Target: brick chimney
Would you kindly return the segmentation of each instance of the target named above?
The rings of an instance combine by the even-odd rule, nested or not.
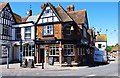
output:
[[[28,16],[32,16],[32,10],[28,10],[27,12]]]
[[[69,12],[74,11],[74,7],[75,9],[74,5],[68,5],[66,8],[68,13]]]

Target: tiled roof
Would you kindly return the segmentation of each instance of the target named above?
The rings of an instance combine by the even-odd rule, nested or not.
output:
[[[39,17],[40,15],[41,14],[36,14],[38,15],[29,16],[26,21],[26,22],[33,21],[35,23]]]
[[[25,17],[23,17],[21,18],[22,22],[26,22],[26,20],[27,20],[29,16]]]
[[[15,18],[17,23],[18,23],[22,22],[21,17],[22,16],[17,15],[19,14],[14,13],[13,14]]]
[[[73,11],[67,12],[74,21],[78,24],[84,23],[85,18],[86,10],[76,10],[78,11]]]
[[[9,3],[7,2],[0,2],[0,11],[2,11],[4,7]]]
[[[107,41],[107,37],[106,34],[100,34],[96,36],[96,41]]]
[[[63,8],[61,5],[58,5],[56,8],[57,11],[59,15],[63,22],[72,21],[74,21],[72,19],[68,14]]]

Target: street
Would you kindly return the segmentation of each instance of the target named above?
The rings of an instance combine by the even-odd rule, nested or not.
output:
[[[46,69],[42,69],[41,66],[35,66],[35,68],[21,68],[20,69],[19,64],[10,64],[10,69],[8,69],[7,70],[6,65],[0,65],[0,66],[2,69],[2,76],[118,76],[118,60],[116,59],[115,61],[111,61],[110,64],[104,65],[100,65],[93,67],[84,66],[76,67],[67,67],[53,66],[49,66],[49,65],[44,68]]]

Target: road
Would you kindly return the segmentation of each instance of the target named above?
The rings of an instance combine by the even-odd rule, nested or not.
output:
[[[37,68],[31,68],[33,69],[29,68],[17,68],[19,69],[14,68],[14,65],[12,68],[12,64],[10,69],[8,69],[4,68],[6,67],[2,67],[2,76],[118,76],[118,60],[115,61],[111,61],[110,64],[105,65],[101,65],[93,67],[84,66],[80,67],[61,67],[63,68],[58,67],[54,68],[56,67],[52,67],[48,69],[44,68],[46,69],[41,69],[41,66],[37,66]]]

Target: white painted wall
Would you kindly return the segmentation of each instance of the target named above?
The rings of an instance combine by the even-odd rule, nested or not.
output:
[[[107,42],[95,42],[95,45],[99,50],[105,50],[107,46]],[[101,45],[102,47],[100,48],[98,48],[98,44],[103,44]],[[104,47],[102,46],[106,46]]]
[[[25,27],[31,26],[31,39],[34,39],[34,32],[35,34],[34,25],[31,23],[25,23],[27,24],[23,24],[13,25],[14,28],[12,30],[12,40],[15,40],[15,28],[20,27],[21,27],[21,30],[22,40],[25,40]]]
[[[45,11],[44,11],[42,16],[41,14],[41,17],[38,23],[38,24],[43,23],[50,22],[54,22],[59,21],[58,17],[56,16],[55,15],[50,7],[48,7],[50,6],[46,7]],[[47,10],[50,9],[50,13],[45,13],[46,9]],[[52,19],[53,18],[49,16],[55,16],[53,21]],[[48,17],[50,18],[45,18],[43,17]],[[43,20],[43,22],[41,18],[44,18]]]
[[[25,37],[25,28],[21,28],[21,32],[22,40],[25,40],[24,35]]]
[[[35,35],[35,28],[33,27],[31,27],[31,39],[34,39]]]

